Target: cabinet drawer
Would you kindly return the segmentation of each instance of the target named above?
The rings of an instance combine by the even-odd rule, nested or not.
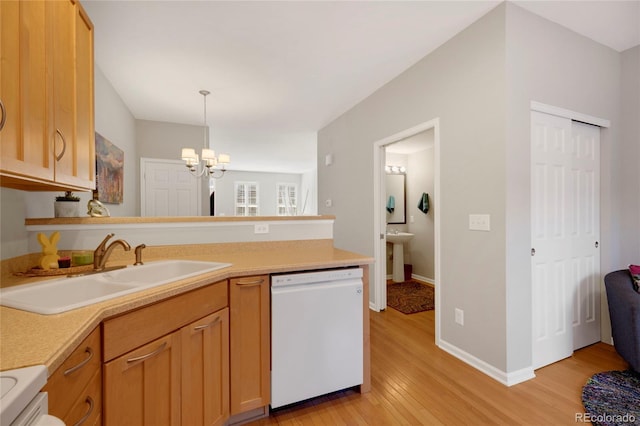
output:
[[[227,280],[224,280],[137,310],[103,322],[104,340],[104,362],[108,361],[169,333],[207,315],[228,306]]]
[[[97,371],[89,384],[80,395],[73,405],[68,413],[63,419],[65,425],[92,425],[99,424],[99,420],[102,412],[102,388],[101,371]]]
[[[98,370],[100,371],[101,363],[100,328],[98,327],[82,342],[48,380],[43,390],[49,392],[49,412],[54,415],[60,418],[64,418],[78,397]]]

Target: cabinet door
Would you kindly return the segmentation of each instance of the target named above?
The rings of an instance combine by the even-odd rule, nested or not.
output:
[[[223,425],[229,416],[229,309],[225,308],[181,329],[182,361],[182,425]]]
[[[270,349],[269,276],[260,276],[239,278],[230,280],[230,330],[231,414],[233,415],[268,405],[270,401]]]
[[[76,151],[74,185],[95,189],[95,142],[94,119],[94,83],[93,24],[79,2],[75,9],[75,28],[76,100],[76,130],[75,145]]]
[[[106,363],[104,369],[104,424],[117,426],[126,425],[180,425],[180,332],[176,331]]]
[[[18,187],[24,177],[52,181],[54,174],[53,164],[47,129],[46,102],[47,95],[46,42],[45,24],[46,20],[45,1],[2,1],[0,4],[0,169],[3,185]]]
[[[81,188],[95,188],[95,147],[93,127],[93,25],[80,5],[70,0],[46,3],[50,8],[51,54],[52,79],[49,104],[53,118],[50,128],[54,149],[55,171],[55,183]]]

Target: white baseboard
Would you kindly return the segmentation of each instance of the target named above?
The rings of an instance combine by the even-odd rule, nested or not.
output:
[[[434,279],[425,277],[417,274],[413,274],[412,272],[411,278],[414,279],[428,283],[434,286],[435,286],[435,282]],[[387,275],[386,279],[388,280],[392,280],[392,275]]]
[[[529,367],[509,373],[502,371],[470,354],[454,345],[442,340],[439,341],[438,347],[487,375],[497,381],[507,386],[512,386],[534,378],[535,376],[533,368]]]
[[[412,278],[417,280],[425,282],[431,285],[435,286],[435,282],[434,279],[425,277],[417,274],[412,274]]]

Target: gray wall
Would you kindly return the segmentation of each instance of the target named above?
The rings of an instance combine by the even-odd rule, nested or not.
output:
[[[500,369],[506,368],[504,215],[505,207],[505,42],[504,5],[501,5],[320,131],[318,141],[319,213],[336,215],[334,238],[335,246],[373,256],[377,226],[373,222],[373,144],[377,141],[423,122],[440,117],[441,159],[441,238],[442,264],[440,288],[441,298],[441,333],[444,340]],[[469,213],[487,213],[492,215],[492,232],[485,233],[467,231]],[[465,327],[454,324],[454,307],[465,310]],[[334,164],[325,168],[323,160],[327,153],[333,153]],[[333,199],[333,207],[324,207],[325,199]]]
[[[622,238],[613,213],[619,210],[621,200],[614,186],[619,167],[614,159],[621,144],[620,98],[621,82],[620,54],[615,51],[509,3],[507,9],[507,114],[507,238],[506,242],[507,264],[507,306],[508,372],[530,365],[532,344],[531,327],[530,190],[530,101],[536,101],[611,120],[611,127],[601,131],[601,266],[603,274],[612,269],[616,261],[614,253]],[[608,312],[603,304],[602,317],[608,319]]]
[[[615,213],[619,216],[613,221],[618,223],[621,240],[619,251],[613,259],[612,269],[623,268],[640,262],[640,175],[639,171],[640,157],[640,46],[637,46],[622,53],[622,79],[621,139],[620,148],[613,162],[618,166],[613,188],[617,193],[620,200],[620,207]]]
[[[433,145],[429,148],[410,155],[407,170],[407,223],[409,232],[416,235],[408,244],[410,261],[413,266],[413,273],[432,281],[435,279],[434,256],[434,210],[432,205],[434,200],[434,150]],[[429,194],[431,207],[426,215],[421,211],[417,207],[423,192]],[[412,216],[414,220],[410,221]]]
[[[440,117],[441,163],[441,280],[438,284],[441,296],[440,326],[442,340],[508,374],[531,366],[530,170],[530,101],[537,101],[611,120],[611,128],[602,131],[601,248],[603,274],[638,257],[639,214],[637,201],[640,190],[637,172],[638,146],[638,49],[621,54],[508,3],[502,3],[482,18],[320,131],[318,141],[318,158],[333,152],[335,162],[329,168],[318,162],[320,212],[337,215],[334,236],[337,246],[373,256],[376,226],[373,222],[373,143],[398,132],[434,118]],[[469,213],[491,214],[491,232],[472,232],[467,229]],[[454,323],[454,308],[464,309],[465,327]],[[324,207],[324,199],[334,199],[332,208]],[[623,250],[630,252],[624,258],[619,254]],[[622,208],[631,209],[620,216]],[[636,199],[623,201],[624,196]]]

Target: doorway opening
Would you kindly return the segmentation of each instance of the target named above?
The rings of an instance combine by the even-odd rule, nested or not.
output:
[[[376,311],[384,310],[387,306],[386,293],[387,267],[387,229],[388,201],[386,180],[387,148],[397,143],[402,142],[399,146],[415,143],[425,143],[421,136],[428,137],[433,147],[433,193],[428,194],[429,198],[429,207],[433,220],[433,277],[429,277],[436,289],[435,294],[436,307],[440,305],[440,230],[440,152],[439,119],[437,118],[390,136],[374,143],[374,203],[376,207],[374,211],[374,254],[375,264],[373,270],[374,283],[370,308]],[[407,209],[405,213],[406,222],[410,225],[412,215],[419,220],[419,216],[413,211],[418,208],[407,201]],[[439,340],[440,332],[440,312],[436,309],[436,344]],[[419,191],[419,195],[411,194],[411,198],[422,196],[423,191]]]

